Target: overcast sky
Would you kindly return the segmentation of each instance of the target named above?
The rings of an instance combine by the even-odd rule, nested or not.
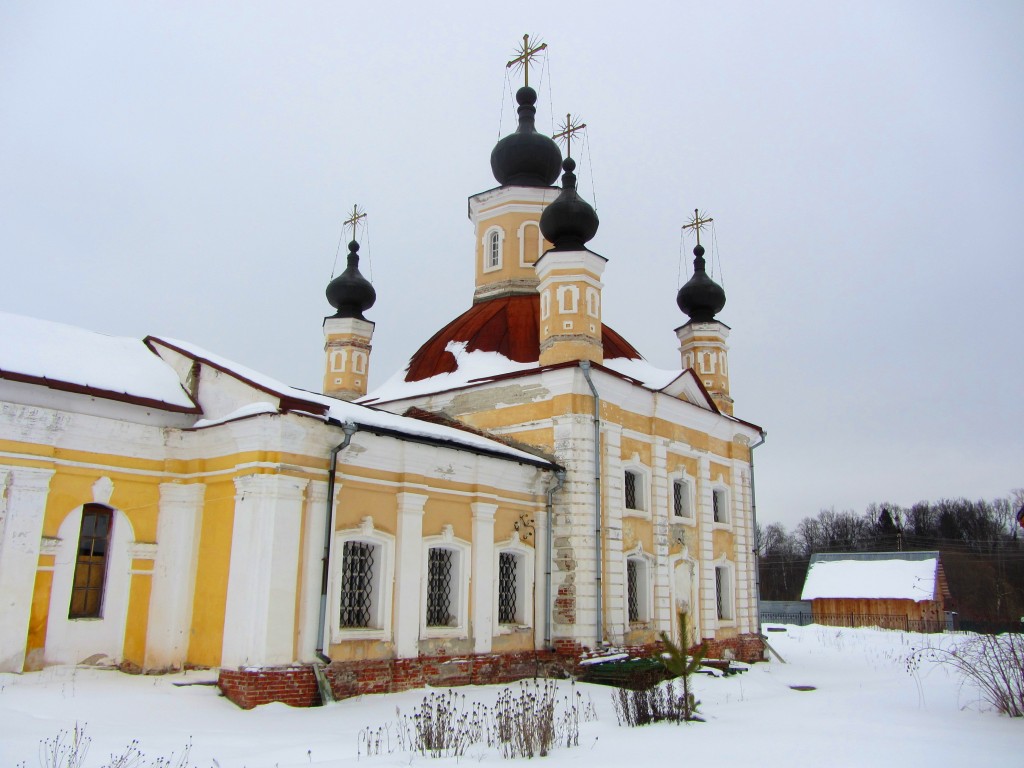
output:
[[[994,498],[1024,484],[1024,236],[1024,2],[562,3],[252,3],[4,3],[0,8],[0,238],[2,309],[118,335],[163,335],[187,340],[300,387],[319,389],[322,375],[322,320],[343,218],[355,202],[369,212],[362,267],[378,292],[370,387],[383,382],[437,329],[470,306],[473,284],[473,238],[465,198],[494,186],[488,156],[495,141],[514,127],[514,107],[504,65],[526,31],[550,44],[545,70],[530,79],[540,91],[538,126],[548,131],[570,110],[589,125],[579,159],[580,190],[598,209],[602,225],[590,247],[607,258],[603,317],[658,367],[678,367],[676,290],[690,268],[692,241],[681,242],[680,227],[696,206],[715,217],[715,237],[704,237],[729,300],[719,318],[732,328],[730,366],[737,416],[765,427],[769,439],[756,453],[759,520],[790,525],[827,507],[860,511],[871,501],[913,502],[955,496]]]

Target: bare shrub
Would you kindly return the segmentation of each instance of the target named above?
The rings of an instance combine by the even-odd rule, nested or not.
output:
[[[411,715],[400,716],[395,728],[391,724],[359,731],[357,754],[371,756],[402,751],[415,751],[430,757],[461,757],[471,745],[481,743],[498,748],[504,758],[544,756],[556,745],[578,746],[580,721],[596,720],[596,710],[573,686],[568,694],[558,698],[558,685],[552,681],[539,682],[534,680],[532,684],[521,682],[518,691],[508,688],[502,690],[493,708],[476,702],[467,703],[466,698],[452,691],[428,694]]]
[[[1014,634],[970,636],[951,649],[928,647],[912,651],[907,660],[907,671],[915,675],[919,673],[922,662],[929,661],[949,666],[959,673],[962,682],[969,682],[978,688],[985,699],[1001,713],[1014,717],[1024,717],[1024,636]]]
[[[56,736],[39,741],[39,763],[42,768],[83,768],[92,740],[85,732],[87,724],[80,725],[76,724],[72,731],[60,730]],[[190,751],[192,746],[190,739],[175,762],[173,754],[170,758],[159,757],[148,762],[137,741],[133,740],[120,754],[111,754],[108,760],[102,763],[101,768],[188,768]],[[26,763],[22,762],[18,768],[24,768]]]

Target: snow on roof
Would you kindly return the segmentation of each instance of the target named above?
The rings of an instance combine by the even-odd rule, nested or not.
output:
[[[44,379],[54,385],[61,383],[94,390],[98,396],[107,393],[162,403],[181,409],[193,410],[195,405],[184,390],[174,370],[140,340],[124,337],[110,336],[63,324],[4,312],[0,312],[0,378]]]
[[[537,362],[516,362],[498,352],[476,351],[467,351],[467,342],[452,341],[447,344],[445,350],[457,359],[457,368],[450,373],[442,373],[417,381],[405,381],[406,371],[398,371],[383,384],[367,396],[366,400],[383,402],[404,399],[466,386],[473,381],[493,378],[507,374],[538,368]]]
[[[907,599],[919,602],[934,599],[936,588],[938,552],[921,553],[861,553],[814,555],[806,577],[801,599],[810,600],[825,598],[842,599]]]
[[[261,388],[277,395],[326,407],[327,417],[341,422],[350,421],[362,426],[390,430],[408,435],[441,441],[501,454],[533,464],[549,463],[535,455],[509,446],[503,443],[448,426],[397,415],[374,408],[291,387],[271,377],[217,355],[189,342],[160,337],[155,340],[175,347],[195,358],[199,358],[249,381]],[[216,423],[259,413],[265,410],[254,406],[248,406],[219,420],[208,420],[197,422],[196,426],[210,426]]]
[[[680,370],[669,370],[659,369],[643,359],[614,358],[603,362],[604,366],[616,372],[641,382],[645,387],[655,390],[660,390],[667,386],[680,377],[684,373]]]

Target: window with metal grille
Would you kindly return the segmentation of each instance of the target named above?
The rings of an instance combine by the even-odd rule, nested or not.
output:
[[[493,269],[499,267],[501,262],[500,245],[500,237],[499,232],[495,231],[490,234],[489,239],[488,268]]]
[[[626,470],[624,474],[624,485],[625,505],[627,509],[636,510],[643,510],[643,499],[642,478],[640,474],[632,470]]]
[[[690,513],[689,487],[685,480],[677,479],[673,481],[673,509],[675,517],[690,518]]]
[[[716,589],[716,602],[717,616],[719,620],[728,620],[732,619],[732,598],[731,589],[730,572],[728,568],[723,566],[719,566],[715,568]]]
[[[728,512],[726,494],[724,490],[716,489],[713,493],[712,499],[713,503],[713,520],[717,523],[728,523]]]
[[[79,618],[101,618],[102,609],[108,553],[112,528],[112,510],[99,505],[87,505],[83,508],[68,618],[72,619]]]
[[[499,622],[505,624],[518,623],[517,604],[518,581],[517,576],[518,558],[515,554],[502,551],[499,555],[499,579],[498,604]]]
[[[427,627],[440,627],[455,626],[456,618],[452,611],[454,551],[443,548],[430,548],[428,556],[426,622]]]
[[[627,561],[627,586],[628,608],[628,620],[632,622],[640,621],[639,577],[639,566],[637,561],[631,559]]]
[[[374,591],[373,575],[375,562],[376,548],[373,544],[357,541],[346,541],[343,546],[339,627],[355,628],[371,626]]]

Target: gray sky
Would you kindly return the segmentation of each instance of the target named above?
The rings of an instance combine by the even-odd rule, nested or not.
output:
[[[538,125],[547,130],[570,110],[588,123],[588,141],[579,153],[580,191],[597,206],[603,224],[590,246],[606,257],[604,319],[661,368],[680,365],[674,329],[685,320],[673,302],[680,278],[680,226],[696,206],[715,216],[714,267],[729,299],[719,318],[732,327],[730,365],[737,416],[764,426],[769,440],[756,454],[759,519],[792,524],[824,507],[862,509],[871,501],[913,502],[947,496],[996,497],[1024,484],[1024,327],[1021,215],[1024,185],[1024,4],[1017,2],[517,3],[501,8],[482,3],[5,3],[0,9],[0,245],[3,309],[119,335],[180,337],[300,387],[319,389],[322,369],[322,320],[343,217],[355,202],[370,214],[362,267],[378,291],[371,388],[402,367],[425,338],[471,305],[473,236],[465,198],[494,186],[488,156],[496,139],[513,129],[514,108],[504,66],[525,31],[550,43],[547,65],[539,84]],[[686,241],[682,280],[688,277],[692,241]]]

